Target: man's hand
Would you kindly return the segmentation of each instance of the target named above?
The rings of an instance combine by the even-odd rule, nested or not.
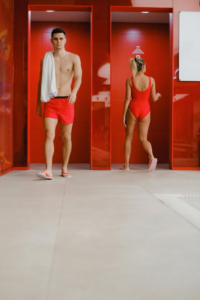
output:
[[[123,118],[122,123],[125,128],[127,127],[126,122],[126,116],[123,116]]]
[[[72,91],[70,95],[69,94],[68,103],[71,104],[75,103],[76,99],[76,93]]]
[[[37,115],[40,117],[42,117],[42,108],[41,104],[37,104]]]

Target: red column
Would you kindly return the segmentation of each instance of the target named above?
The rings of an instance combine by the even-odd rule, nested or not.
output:
[[[100,1],[94,1],[93,6],[93,21],[92,25],[93,31],[93,75],[92,110],[92,138],[91,161],[91,169],[110,169],[110,99],[110,6],[109,1],[105,0]]]
[[[14,95],[13,118],[14,128],[13,134],[14,162],[12,166],[20,168],[27,167],[28,164],[27,159],[27,23],[28,17],[27,4],[27,0],[16,0],[14,13],[15,13],[14,24]]]

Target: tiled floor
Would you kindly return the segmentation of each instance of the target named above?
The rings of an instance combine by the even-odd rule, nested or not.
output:
[[[89,165],[70,165],[72,177],[67,179],[60,177],[60,165],[54,165],[54,181],[44,181],[35,177],[35,173],[45,167],[38,165],[32,165],[30,171],[14,171],[0,178],[0,300],[200,300],[200,228],[198,228],[198,215],[200,219],[200,175],[199,171],[170,171],[166,165],[160,165],[157,171],[153,173],[145,172],[145,166],[133,165],[131,172],[119,171],[119,165],[114,165],[112,171],[90,171]],[[185,193],[196,194],[196,197],[180,197],[175,195]]]

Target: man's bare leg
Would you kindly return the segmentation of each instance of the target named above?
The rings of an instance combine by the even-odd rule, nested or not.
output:
[[[61,124],[62,131],[63,147],[63,159],[62,172],[67,172],[67,169],[70,156],[72,147],[71,135],[72,131],[73,124]]]
[[[130,110],[127,111],[126,122],[127,126],[126,130],[125,145],[124,149],[125,153],[125,160],[124,169],[129,169],[129,162],[131,151],[131,145],[133,136],[134,128],[136,123],[136,119],[133,115]]]
[[[48,118],[44,118],[45,139],[44,149],[46,164],[46,170],[45,170],[51,177],[52,175],[52,161],[54,150],[54,141],[56,125],[57,125],[58,121],[57,119]]]

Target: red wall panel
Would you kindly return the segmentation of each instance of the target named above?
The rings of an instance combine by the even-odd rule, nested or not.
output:
[[[112,163],[124,163],[124,150],[125,130],[122,124],[122,120],[123,106],[125,94],[125,82],[127,78],[132,76],[129,66],[129,59],[136,56],[131,53],[135,50],[136,46],[140,46],[141,50],[145,53],[140,56],[146,61],[147,70],[146,75],[155,78],[157,91],[162,94],[162,98],[157,102],[150,101],[151,109],[151,122],[148,136],[153,148],[155,157],[157,157],[160,163],[169,163],[169,127],[170,105],[171,98],[170,91],[170,71],[171,73],[170,64],[169,29],[169,24],[151,24],[117,23],[112,23],[112,57],[111,76],[112,80],[111,85],[111,93],[112,97],[111,101],[112,143]],[[141,145],[138,138],[137,127],[134,132],[132,147],[132,153],[130,159],[130,163],[148,163],[148,158]]]
[[[173,133],[172,148],[173,168],[196,168],[200,167],[200,140],[199,136],[200,118],[200,104],[199,100],[200,88],[200,82],[179,82],[179,75],[178,71],[179,67],[179,12],[182,11],[200,11],[199,1],[186,1],[176,0],[174,3],[174,72],[174,84],[173,119]]]
[[[13,103],[13,145],[14,157],[13,166],[19,168],[27,168],[28,164],[27,157],[27,100],[27,38],[27,15],[28,17],[27,9],[27,0],[20,0],[19,2],[15,1],[14,10],[14,80]]]
[[[67,44],[66,42],[66,50],[80,55],[83,72],[82,84],[77,96],[77,100],[75,104],[75,118],[72,133],[72,153],[70,159],[71,163],[90,163],[90,128],[91,98],[91,74],[90,51],[90,23],[84,23],[48,22],[31,22],[31,63],[30,112],[30,163],[42,163],[45,161],[43,151],[44,137],[43,120],[36,115],[37,91],[37,87],[39,78],[40,62],[41,59],[47,51],[53,51],[52,45],[50,42],[51,32],[53,28],[60,27],[66,31]],[[58,124],[54,143],[55,145],[55,150],[53,160],[54,163],[62,163],[62,141],[60,124]]]
[[[97,1],[91,1],[93,8],[93,20],[92,24],[93,36],[93,90],[92,113],[92,148],[91,165],[92,169],[110,169],[111,165],[110,144],[110,74],[110,6],[110,1],[105,0]]]
[[[173,55],[170,64],[174,65],[174,69],[178,71],[178,66],[179,44],[178,46],[179,14],[180,11],[200,11],[199,1],[195,0],[186,1],[180,0],[108,0],[49,0],[15,0],[15,21],[14,31],[15,35],[14,46],[15,73],[14,90],[14,116],[13,120],[14,124],[14,166],[21,167],[28,165],[27,158],[27,4],[38,5],[37,10],[41,4],[48,5],[49,10],[53,4],[58,10],[65,9],[71,5],[81,10],[79,5],[84,6],[91,5],[93,12],[93,21],[92,25],[93,37],[93,67],[92,65],[93,74],[92,78],[93,84],[93,94],[94,98],[101,92],[110,92],[110,86],[104,84],[105,79],[98,75],[99,69],[103,66],[110,63],[110,42],[109,38],[110,28],[110,16],[109,12],[110,6],[117,6],[117,11],[142,10],[148,10],[157,11],[161,8],[166,10],[173,9],[173,29],[171,37],[171,42],[173,45]],[[198,96],[200,89],[200,83],[179,82],[177,77],[178,73],[174,74],[172,93],[176,97],[171,101],[172,119],[172,123],[171,121],[173,137],[171,146],[172,150],[171,160],[172,168],[195,168],[199,166],[200,151],[198,133],[199,116],[200,108],[198,102]],[[104,102],[98,103],[94,101],[92,104],[92,142],[91,165],[93,169],[106,169],[110,167],[110,108]],[[183,129],[186,123],[188,126],[186,136]],[[179,98],[182,93],[189,95],[184,98]],[[187,111],[186,117],[180,114]],[[109,77],[109,70],[105,72]],[[118,76],[118,81],[122,82]],[[44,5],[43,10],[47,9]]]
[[[13,36],[14,14],[14,1],[12,0],[10,1],[0,0],[0,176],[12,170],[13,160],[13,73],[14,69],[13,54]]]

